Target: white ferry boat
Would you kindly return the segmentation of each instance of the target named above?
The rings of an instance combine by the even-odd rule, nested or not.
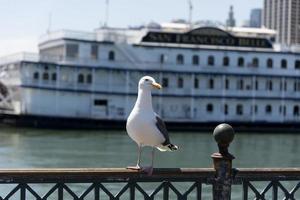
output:
[[[159,24],[149,27],[121,29],[104,27],[89,33],[70,31],[60,31],[48,33],[39,40],[39,54],[22,53],[0,59],[0,113],[2,121],[24,125],[40,126],[97,128],[102,127],[123,127],[136,99],[138,80],[145,75],[153,76],[164,88],[159,91],[154,91],[154,109],[171,127],[194,128],[213,126],[217,123],[224,122],[255,127],[297,127],[300,121],[300,54],[290,48],[286,49],[278,48],[273,42],[277,32],[266,29],[227,28],[206,27],[192,28],[185,24]]]

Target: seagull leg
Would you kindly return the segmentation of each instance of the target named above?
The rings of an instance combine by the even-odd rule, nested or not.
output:
[[[140,170],[141,169],[140,164],[141,155],[142,149],[141,145],[138,145],[138,157],[136,166],[128,166],[127,169],[138,170]]]
[[[153,173],[153,169],[154,161],[155,147],[152,147],[151,160],[151,166],[143,168],[144,173],[145,171],[150,177]]]

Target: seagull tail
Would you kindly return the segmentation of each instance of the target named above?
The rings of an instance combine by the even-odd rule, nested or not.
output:
[[[171,144],[163,145],[165,146],[162,145],[156,148],[159,150],[162,151],[175,151],[179,149],[178,146],[175,145],[170,143]]]

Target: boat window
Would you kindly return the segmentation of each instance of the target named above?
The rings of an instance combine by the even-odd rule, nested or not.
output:
[[[282,59],[281,62],[281,68],[287,68],[287,60],[286,59]]]
[[[273,68],[273,60],[269,58],[268,60],[267,58],[267,68]]]
[[[92,83],[92,76],[93,75],[89,74],[87,76],[87,83]]]
[[[78,83],[84,83],[84,75],[83,74],[79,74],[78,77]]]
[[[211,78],[210,78],[208,83],[208,87],[209,89],[213,89],[214,87],[214,80]]]
[[[178,88],[183,88],[184,82],[183,83],[183,78],[178,78],[177,83]]]
[[[198,55],[194,55],[192,58],[193,65],[199,65],[199,56]]]
[[[214,57],[213,56],[209,56],[208,59],[208,65],[210,66],[214,66]]]
[[[238,65],[239,67],[243,67],[244,65],[244,58],[243,57],[239,57],[238,60]]]
[[[206,108],[207,112],[212,113],[213,111],[213,106],[210,102],[209,104],[207,104]]]
[[[228,59],[230,58],[226,56],[226,57],[223,58],[223,66],[229,66],[230,60]]]
[[[194,78],[194,88],[199,88],[199,79],[198,78]]]
[[[258,67],[259,66],[259,62],[258,58],[253,58],[252,63],[253,68],[254,67]]]
[[[272,110],[272,109],[271,105],[266,105],[266,106],[265,110],[266,114],[271,114]]]
[[[272,91],[273,87],[273,85],[271,80],[267,80],[266,83],[266,90]]]
[[[115,60],[115,52],[113,51],[109,51],[108,56],[108,60],[113,61]]]
[[[294,107],[293,112],[294,116],[299,116],[299,106],[297,105],[295,106]]]
[[[162,78],[162,86],[164,87],[168,87],[169,85],[169,83],[168,78]]]
[[[224,114],[227,115],[228,115],[228,105],[226,103],[224,106]]]
[[[91,47],[91,58],[94,59],[98,59],[98,45],[96,44],[92,44]]]
[[[239,90],[243,90],[244,86],[244,81],[241,79],[237,81],[237,89]]]
[[[94,101],[94,105],[97,106],[107,106],[107,100],[99,99],[95,99]]]
[[[40,79],[39,78],[39,74],[40,73],[36,72],[33,74],[33,78],[36,80]]]
[[[300,60],[296,60],[295,63],[295,69],[300,69]]]
[[[255,90],[258,90],[259,88],[259,83],[256,79],[255,84]]]
[[[236,106],[236,114],[239,115],[243,115],[243,105],[239,104]]]
[[[52,76],[51,77],[52,81],[56,81],[57,80],[57,76],[56,73],[52,73]]]
[[[46,71],[44,74],[43,72],[43,80],[49,80],[49,75]]]
[[[161,64],[165,63],[166,59],[166,56],[163,54],[161,54],[160,57],[160,62]]]
[[[184,58],[182,54],[178,54],[176,59],[176,63],[181,65],[184,64]]]
[[[225,79],[225,89],[229,89],[229,86],[230,82],[229,84],[229,79]]]
[[[257,113],[258,111],[258,106],[256,104],[254,107],[254,113]]]
[[[66,57],[77,58],[78,56],[79,51],[79,47],[78,44],[67,44],[66,47]]]

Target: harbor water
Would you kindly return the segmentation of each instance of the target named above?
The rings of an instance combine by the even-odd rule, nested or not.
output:
[[[127,135],[125,131],[87,131],[65,130],[47,130],[20,128],[8,128],[0,127],[0,168],[7,168],[11,169],[20,168],[74,168],[85,167],[98,168],[102,167],[107,168],[120,168],[135,164],[137,156],[137,146]],[[236,158],[233,162],[234,167],[300,167],[300,134],[295,134],[284,133],[280,134],[236,133],[235,139],[230,147],[230,151]],[[178,145],[180,149],[176,152],[162,152],[156,151],[154,167],[179,168],[203,168],[212,167],[212,160],[209,155],[217,151],[217,146],[212,136],[212,131],[205,133],[171,132],[170,136],[173,143]],[[149,165],[150,161],[150,148],[144,148],[142,159],[142,165]]]

